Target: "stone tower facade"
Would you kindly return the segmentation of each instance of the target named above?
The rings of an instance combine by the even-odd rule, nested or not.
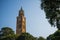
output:
[[[17,17],[17,21],[16,30],[16,34],[19,35],[22,33],[25,33],[26,31],[26,19],[24,15],[24,11],[21,6],[21,9],[19,11],[19,15]]]

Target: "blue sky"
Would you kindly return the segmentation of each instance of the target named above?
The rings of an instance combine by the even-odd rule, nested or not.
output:
[[[19,11],[22,5],[22,9],[23,8],[26,19],[26,31],[36,37],[37,37],[41,36],[45,38],[49,35],[53,33],[58,29],[54,27],[50,27],[52,26],[50,25],[45,17],[45,15],[43,9],[42,11],[40,7],[41,1],[39,0],[0,0],[0,29],[3,27],[9,27],[13,29],[15,32],[16,28],[16,17],[18,16],[19,12]]]

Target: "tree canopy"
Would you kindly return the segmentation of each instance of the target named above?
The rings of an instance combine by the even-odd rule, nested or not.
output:
[[[15,38],[15,34],[13,30],[11,28],[7,27],[3,27],[2,29],[1,27],[0,34],[0,40],[14,40]]]
[[[41,37],[39,37],[38,40],[47,40],[45,38]]]
[[[22,33],[18,38],[17,36],[17,40],[35,40],[37,39],[30,34],[28,33]]]
[[[57,26],[58,29],[60,29],[60,0],[41,0],[41,9],[44,9],[46,17],[51,25],[52,26]]]
[[[47,40],[60,40],[60,30],[57,30],[56,32],[52,34],[47,37]]]
[[[2,29],[1,27],[0,34],[0,40],[46,40],[42,37],[38,37],[40,38],[35,37],[28,33],[23,33],[20,35],[16,35],[12,29],[8,27],[3,27]]]
[[[3,27],[2,29],[1,27],[1,31],[3,35],[15,34],[14,33],[14,32],[11,28],[7,27]]]

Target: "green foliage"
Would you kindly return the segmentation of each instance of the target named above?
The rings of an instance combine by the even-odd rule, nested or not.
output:
[[[23,33],[16,39],[19,40],[35,40],[37,39],[28,33]]]
[[[2,35],[6,36],[4,35],[14,34],[14,32],[11,28],[7,27],[4,27],[1,29]]]
[[[3,27],[2,29],[1,27],[0,34],[0,40],[46,40],[42,37],[37,38],[28,33],[23,33],[20,35],[16,35],[12,29],[8,27]]]
[[[58,30],[53,34],[49,35],[47,38],[47,40],[51,39],[52,40],[60,40],[60,30]]]
[[[1,27],[0,34],[0,40],[14,40],[15,39],[15,35],[14,32],[11,28],[7,27],[3,27],[2,29]]]
[[[38,40],[45,40],[45,38],[41,37],[39,37]]]
[[[52,26],[57,26],[58,29],[60,29],[60,0],[41,0],[41,8],[44,9],[46,17],[51,25]]]

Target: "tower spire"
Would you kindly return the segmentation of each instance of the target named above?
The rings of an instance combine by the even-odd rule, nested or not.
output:
[[[22,7],[21,5],[21,10],[23,10]]]
[[[24,10],[22,9],[22,5],[21,8],[19,12],[19,16],[22,15],[24,15]]]

